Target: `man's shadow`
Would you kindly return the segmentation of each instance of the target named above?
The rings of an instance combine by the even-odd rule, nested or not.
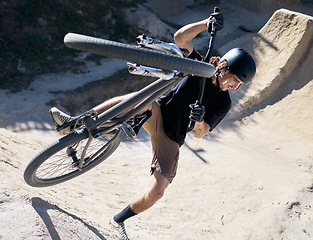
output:
[[[60,212],[69,216],[75,220],[77,220],[80,222],[98,237],[99,239],[106,240],[106,238],[94,227],[90,225],[85,222],[80,218],[63,210],[58,207],[47,202],[38,197],[34,197],[36,198],[32,198],[32,205],[35,210],[42,219],[46,226],[52,239],[55,240],[61,240],[61,239],[49,215],[47,211],[49,209],[56,210]],[[71,229],[68,230],[71,231]]]

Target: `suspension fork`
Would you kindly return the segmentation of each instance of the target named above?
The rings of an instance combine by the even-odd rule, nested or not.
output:
[[[94,138],[95,133],[97,129],[97,127],[95,122],[90,116],[84,119],[85,125],[86,129],[87,127],[89,138],[88,136],[88,140],[86,144],[87,145],[85,145],[80,158],[79,161],[78,165],[78,169],[81,170],[84,162],[87,150],[89,147],[91,142]]]

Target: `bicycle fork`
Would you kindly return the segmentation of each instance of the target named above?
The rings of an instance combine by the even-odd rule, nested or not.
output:
[[[77,167],[80,170],[82,170],[82,167],[85,161],[85,157],[88,149],[92,140],[93,140],[95,132],[97,128],[95,121],[90,117],[87,117],[83,120],[88,131],[88,140],[85,146],[79,159],[77,156],[77,152],[74,147],[75,146],[71,146],[67,148],[67,153],[68,157],[72,158],[73,162],[73,166]]]

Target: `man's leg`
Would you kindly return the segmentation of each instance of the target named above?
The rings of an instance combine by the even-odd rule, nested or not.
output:
[[[124,221],[129,218],[146,210],[153,206],[159,199],[161,199],[164,194],[165,189],[169,186],[170,182],[160,173],[156,171],[154,171],[150,178],[149,186],[145,192],[134,200],[124,209],[119,213],[113,217],[113,218],[110,222],[110,224],[114,230],[116,235],[121,239],[128,239],[126,231],[124,227]]]
[[[149,185],[146,191],[141,195],[133,200],[130,205],[129,205],[118,214],[113,217],[113,219],[117,222],[123,222],[127,219],[148,209],[154,205],[157,201],[163,197],[165,189],[167,188],[170,183],[162,174],[156,171],[154,171],[154,173],[150,176],[150,180]]]
[[[130,97],[133,93],[115,97],[104,102],[100,104],[88,111],[88,113],[92,114],[96,116],[99,115],[114,106]],[[57,126],[61,126],[67,122],[68,122],[74,119],[73,117],[63,112],[55,107],[54,107],[49,110],[49,112],[53,120],[56,124]],[[71,128],[70,126],[58,132],[62,135],[69,134],[67,133],[71,132]],[[150,104],[140,112],[137,114],[139,115],[150,109],[152,105]]]
[[[153,171],[155,172],[151,175],[149,184],[148,189],[145,191],[146,192],[131,202],[130,206],[133,211],[137,214],[138,214],[148,209],[154,205],[158,200],[162,198],[167,187],[169,186],[170,182],[160,173],[156,171]]]
[[[124,209],[118,214],[114,216],[110,223],[119,239],[128,239],[124,226],[124,221],[129,218],[148,209],[156,203],[163,196],[166,189],[174,177],[175,177],[179,154],[179,145],[168,138],[164,132],[161,112],[160,108],[156,102],[151,104],[152,115],[143,126],[150,136],[153,149],[153,158],[151,164],[151,170],[152,172],[147,190],[143,194],[136,198]]]
[[[113,98],[106,101],[100,104],[92,109],[98,113],[98,115],[109,109],[117,104],[121,102],[129,97],[135,93],[130,93],[125,95],[114,97]]]

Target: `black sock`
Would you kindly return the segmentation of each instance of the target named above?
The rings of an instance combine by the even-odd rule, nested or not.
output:
[[[123,222],[127,219],[131,217],[136,215],[136,213],[131,209],[130,204],[128,206],[119,213],[114,216],[113,218],[115,222],[119,223]]]

